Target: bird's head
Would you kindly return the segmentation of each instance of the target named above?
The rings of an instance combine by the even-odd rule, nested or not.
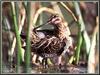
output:
[[[55,28],[59,26],[60,25],[61,26],[63,22],[64,21],[62,17],[57,14],[54,14],[50,16],[49,20],[45,23],[41,25],[39,25],[39,26],[34,28],[34,30],[35,30],[45,25],[48,25],[49,24],[54,26]]]
[[[54,14],[56,15],[52,15],[48,21],[49,23],[53,25],[57,25],[61,24],[63,20],[62,19],[58,14]]]

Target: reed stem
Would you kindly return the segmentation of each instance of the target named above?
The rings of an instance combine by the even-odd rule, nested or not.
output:
[[[17,3],[11,2],[12,7],[12,11],[14,24],[13,23],[15,32],[17,44],[18,51],[17,49],[17,59],[16,72],[19,73],[20,64],[22,60],[21,57],[21,43],[20,36],[18,30],[18,18],[16,14],[16,10],[18,9],[15,8],[15,4]]]

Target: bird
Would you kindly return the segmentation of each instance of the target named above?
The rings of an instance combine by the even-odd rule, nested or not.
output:
[[[61,55],[64,55],[65,53],[70,51],[69,48],[72,47],[72,40],[70,36],[71,32],[70,34],[70,31],[68,27],[68,24],[66,23],[62,17],[57,14],[53,14],[49,19],[45,25],[51,24],[50,25],[54,26],[54,29],[50,31],[51,30],[44,30],[40,31],[36,29],[40,27],[38,27],[33,29],[32,32],[30,39],[31,43],[31,52],[33,52],[33,53],[38,55],[42,57],[43,58],[42,65],[44,62],[44,67],[48,66],[47,65],[47,59],[50,58],[54,58],[56,56],[60,58],[61,58]],[[61,59],[59,59],[58,65],[59,64],[61,63]],[[21,35],[22,38],[26,36],[22,35]],[[22,47],[25,48],[25,47],[26,46]]]

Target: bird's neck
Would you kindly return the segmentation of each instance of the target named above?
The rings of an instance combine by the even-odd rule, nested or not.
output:
[[[63,24],[58,25],[56,31],[55,32],[58,38],[59,37],[61,39],[63,39],[69,37],[70,33],[70,31],[68,27],[68,26],[63,23]]]

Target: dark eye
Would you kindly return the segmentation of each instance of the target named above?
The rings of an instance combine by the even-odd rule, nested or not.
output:
[[[47,21],[49,22],[53,21],[51,20],[57,17],[59,17],[59,15],[57,14],[53,14],[53,16],[52,14],[49,20]]]
[[[55,16],[54,14],[52,18],[59,17],[58,13],[57,15],[56,13]]]

